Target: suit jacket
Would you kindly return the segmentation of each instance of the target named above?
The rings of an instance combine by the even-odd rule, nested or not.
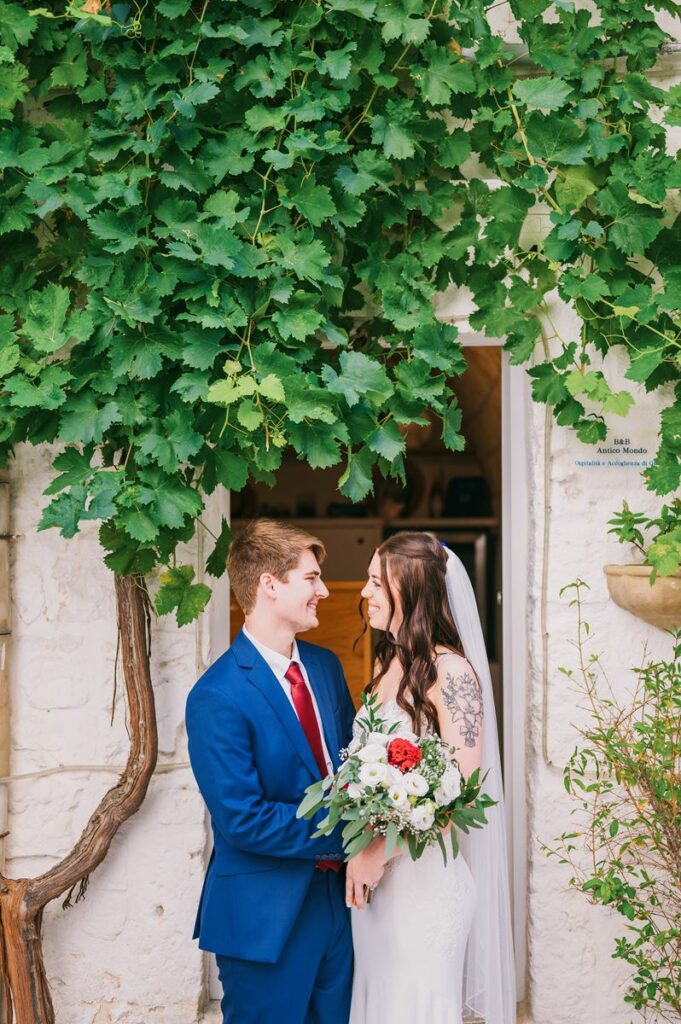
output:
[[[192,769],[210,814],[214,845],[201,894],[194,935],[202,949],[247,960],[276,962],[298,915],[318,859],[343,858],[340,830],[328,837],[310,838],[324,812],[309,820],[295,818],[306,787],[319,778],[319,771],[299,720],[279,681],[251,642],[240,632],[226,653],[209,668],[191,690],[187,701],[186,720]],[[339,660],[332,651],[298,640],[298,648],[318,704],[327,746],[335,768],[339,766],[339,751],[350,742],[354,709]]]

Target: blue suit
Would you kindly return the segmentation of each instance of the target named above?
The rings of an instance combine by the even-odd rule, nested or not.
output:
[[[318,819],[297,819],[295,814],[307,786],[319,778],[319,770],[298,718],[279,682],[252,643],[240,631],[228,651],[205,672],[188,695],[186,719],[192,769],[210,813],[214,844],[201,895],[194,936],[202,949],[215,952],[224,989],[223,1010],[225,1024],[348,1024],[352,959],[348,914],[344,902],[344,872],[314,870],[317,859],[343,859],[340,831],[327,838],[311,839]],[[298,640],[299,653],[317,701],[328,751],[337,769],[340,749],[349,743],[354,710],[338,658],[329,650]]]

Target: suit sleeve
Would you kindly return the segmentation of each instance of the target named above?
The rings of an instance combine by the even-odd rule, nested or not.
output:
[[[208,688],[196,688],[189,696],[186,715],[190,762],[200,790],[211,815],[213,824],[234,848],[266,856],[311,859],[343,857],[339,830],[331,836],[311,839],[318,823],[325,815],[323,811],[310,820],[295,818],[298,805],[268,800],[264,795],[255,764],[248,725],[240,709],[222,695]]]
[[[352,738],[352,728],[356,713],[356,710],[351,697],[340,660],[334,655],[336,669],[337,685],[339,692],[339,711],[341,731],[341,738],[342,746],[347,747]]]

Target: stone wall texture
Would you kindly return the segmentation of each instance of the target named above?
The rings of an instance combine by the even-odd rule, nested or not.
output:
[[[11,770],[13,775],[55,770],[53,774],[16,780],[10,787],[9,835],[6,841],[7,872],[14,877],[37,874],[55,864],[72,846],[104,792],[114,783],[128,753],[122,685],[119,678],[112,722],[116,629],[113,576],[104,564],[94,525],[67,542],[54,531],[35,532],[49,478],[50,452],[21,447],[11,469],[14,536],[12,570],[13,624],[11,678]],[[141,811],[120,829],[104,862],[91,878],[86,898],[66,911],[56,902],[47,907],[44,923],[45,953],[58,1022],[65,1024],[187,1024],[196,1020],[203,984],[203,963],[190,937],[206,849],[205,813],[188,767],[183,719],[185,696],[201,669],[201,626],[178,629],[172,619],[164,619],[154,624],[152,665],[159,726],[159,766]]]

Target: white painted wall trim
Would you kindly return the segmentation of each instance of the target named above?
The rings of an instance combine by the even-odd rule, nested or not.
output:
[[[227,572],[218,580],[210,580],[213,593],[208,609],[209,615],[208,631],[209,635],[209,652],[207,665],[211,664],[229,648],[230,613],[230,593]],[[217,533],[219,530],[222,516],[230,523],[231,517],[231,493],[220,485],[207,501],[212,529]]]
[[[527,695],[529,683],[528,646],[529,517],[530,513],[528,461],[530,445],[528,432],[531,414],[530,384],[526,366],[511,366],[509,353],[501,351],[502,372],[502,566],[503,662],[502,671],[504,708],[503,725],[505,797],[508,828],[507,838],[515,952],[517,994],[519,1002],[526,999],[527,975],[527,943],[528,851],[526,746],[528,730]],[[489,337],[471,330],[466,317],[442,317],[460,326],[459,340],[463,347],[499,347],[503,339]]]
[[[221,578],[208,580],[213,592],[206,614],[200,617],[203,621],[197,627],[197,651],[201,653],[197,658],[197,677],[228,649],[230,640],[230,593],[228,577],[226,572]],[[206,501],[206,521],[215,534],[219,533],[222,517],[231,522],[231,492],[219,485]],[[215,1008],[222,996],[215,957],[211,954],[203,953],[203,977],[204,999]],[[212,847],[209,818],[206,810],[205,814],[206,844],[204,855],[206,864]],[[199,573],[203,571],[205,553],[199,550]],[[221,1019],[221,1014],[215,1020]]]
[[[529,518],[528,467],[529,449],[528,426],[530,411],[529,379],[525,367],[511,366],[508,353],[502,351],[502,573],[503,619],[504,771],[508,829],[509,861],[518,1000],[525,1000],[527,965],[527,781],[526,762],[528,665],[527,590],[529,575]]]

